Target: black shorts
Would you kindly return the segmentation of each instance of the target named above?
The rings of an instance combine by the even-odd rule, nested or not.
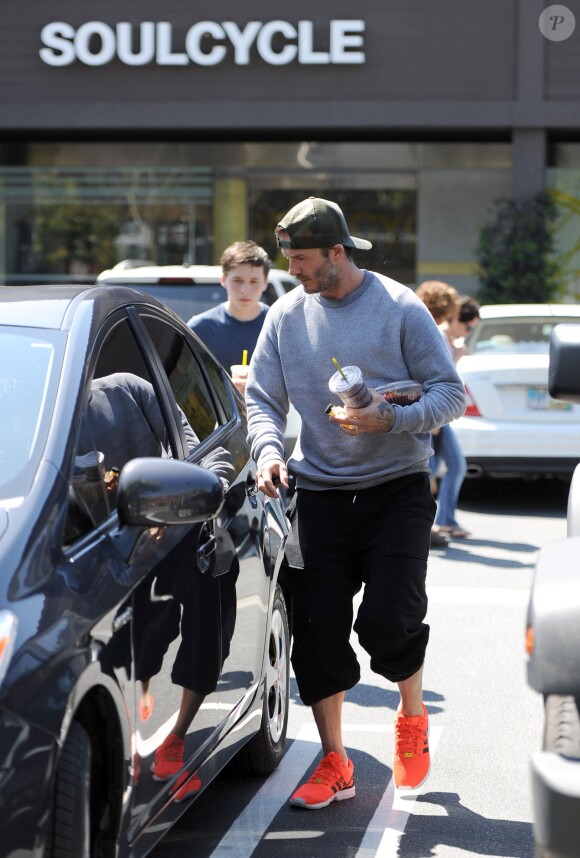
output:
[[[423,621],[427,612],[426,574],[431,532],[436,506],[430,490],[428,474],[420,473],[396,479],[368,489],[315,491],[298,489],[289,509],[292,530],[287,547],[288,581],[293,599],[293,640],[292,659],[301,698],[308,705],[354,686],[360,678],[360,668],[350,640],[353,623],[353,597],[364,586],[363,595],[354,626],[361,644],[369,654],[371,669],[394,683],[409,678],[423,665],[430,628]]]

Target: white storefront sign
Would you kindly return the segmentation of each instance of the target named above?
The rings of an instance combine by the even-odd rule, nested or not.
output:
[[[168,22],[143,22],[134,25],[128,22],[120,22],[113,26],[100,21],[87,22],[76,28],[65,22],[53,22],[44,26],[41,32],[42,47],[39,52],[42,62],[52,66],[67,66],[77,61],[89,66],[103,66],[118,59],[121,63],[132,66],[155,64],[162,66],[185,66],[191,64],[214,67],[231,55],[236,65],[248,65],[252,59],[252,48],[262,61],[270,65],[287,65],[294,62],[305,65],[360,64],[365,63],[364,42],[365,21],[359,20],[333,20],[329,21],[328,50],[315,50],[314,23],[306,20],[298,21],[296,25],[280,19],[268,22],[251,21],[241,26],[231,21],[218,22],[208,21],[197,22],[187,30],[183,44],[176,47],[172,24]]]

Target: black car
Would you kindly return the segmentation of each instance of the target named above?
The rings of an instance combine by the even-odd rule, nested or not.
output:
[[[0,853],[6,858],[33,856],[144,856],[227,763],[259,776],[272,772],[284,753],[288,709],[289,626],[281,571],[288,526],[281,504],[256,491],[256,466],[247,447],[244,403],[224,371],[180,319],[154,299],[122,286],[26,287],[0,289]]]

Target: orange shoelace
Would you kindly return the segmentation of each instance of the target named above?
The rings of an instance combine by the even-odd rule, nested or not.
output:
[[[320,763],[309,780],[309,783],[321,783],[330,786],[338,781],[339,782],[344,785],[346,782],[341,772],[339,767],[334,765],[332,761],[324,758]]]
[[[397,722],[395,726],[397,749],[399,754],[403,756],[413,756],[422,748],[425,737],[425,731],[421,726]]]

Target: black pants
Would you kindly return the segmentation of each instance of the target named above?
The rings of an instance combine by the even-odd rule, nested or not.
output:
[[[353,623],[353,597],[364,586],[363,597],[354,625],[361,644],[370,655],[372,670],[393,682],[405,680],[423,665],[430,627],[423,622],[427,608],[425,584],[430,537],[436,506],[430,491],[428,475],[422,473],[404,477],[362,491],[340,490],[312,491],[299,488],[289,511],[292,527],[287,550],[289,586],[293,597],[293,641],[292,660],[301,697],[306,706],[354,686],[360,680],[360,667],[349,641]]]

